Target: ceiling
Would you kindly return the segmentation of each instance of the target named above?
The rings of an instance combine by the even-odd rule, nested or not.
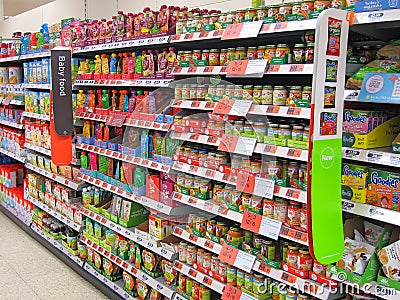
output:
[[[14,16],[32,9],[43,5],[52,2],[56,0],[3,0],[4,16]]]

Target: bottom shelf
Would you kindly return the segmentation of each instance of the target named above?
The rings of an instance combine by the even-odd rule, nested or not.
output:
[[[1,201],[0,200],[0,205],[4,207],[6,209],[23,223],[27,226],[31,226],[30,225],[32,221],[32,212],[28,211],[27,211],[21,207],[14,208],[7,205],[5,202]]]

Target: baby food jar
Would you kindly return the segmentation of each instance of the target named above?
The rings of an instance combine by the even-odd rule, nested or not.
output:
[[[304,64],[305,60],[305,55],[306,45],[302,44],[295,44],[294,48],[293,49],[293,63]]]
[[[220,53],[218,49],[212,49],[210,50],[209,59],[209,65],[212,66],[219,66],[220,64]]]
[[[262,90],[261,97],[261,104],[264,105],[272,105],[273,103],[273,86],[269,85],[264,85]]]
[[[257,58],[257,53],[258,55],[257,48],[258,47],[248,47],[246,56],[248,60],[252,60]]]
[[[273,92],[273,105],[282,106],[286,104],[287,93],[287,89],[283,86],[275,86]]]

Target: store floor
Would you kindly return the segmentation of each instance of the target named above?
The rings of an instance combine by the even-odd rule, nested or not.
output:
[[[6,216],[0,212],[0,299],[5,300],[23,300],[27,299],[34,300],[41,299],[45,300],[56,299],[94,299],[99,300],[108,298],[72,270],[14,223]]]

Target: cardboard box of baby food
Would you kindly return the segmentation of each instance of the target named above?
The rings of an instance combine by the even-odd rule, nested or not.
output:
[[[369,170],[368,167],[358,165],[350,164],[343,163],[342,168],[342,198],[348,200],[361,203],[365,203],[366,199],[368,180],[368,174]]]
[[[331,265],[327,268],[331,274],[331,278],[340,282],[343,281],[344,276],[347,282],[351,282],[356,283],[361,286],[372,281],[376,281],[380,266],[376,252],[389,244],[390,239],[393,229],[393,227],[385,223],[384,229],[378,241],[375,252],[372,255],[362,275],[355,274],[340,267],[335,265]],[[360,217],[355,217],[355,218],[346,220],[344,227],[344,235],[351,239],[355,239],[354,233],[354,229],[358,230],[358,232],[363,233],[365,232],[364,225],[364,219]]]
[[[366,203],[372,205],[392,210],[397,211],[399,210],[400,180],[400,174],[398,173],[375,169],[370,168],[369,177],[367,196]]]

